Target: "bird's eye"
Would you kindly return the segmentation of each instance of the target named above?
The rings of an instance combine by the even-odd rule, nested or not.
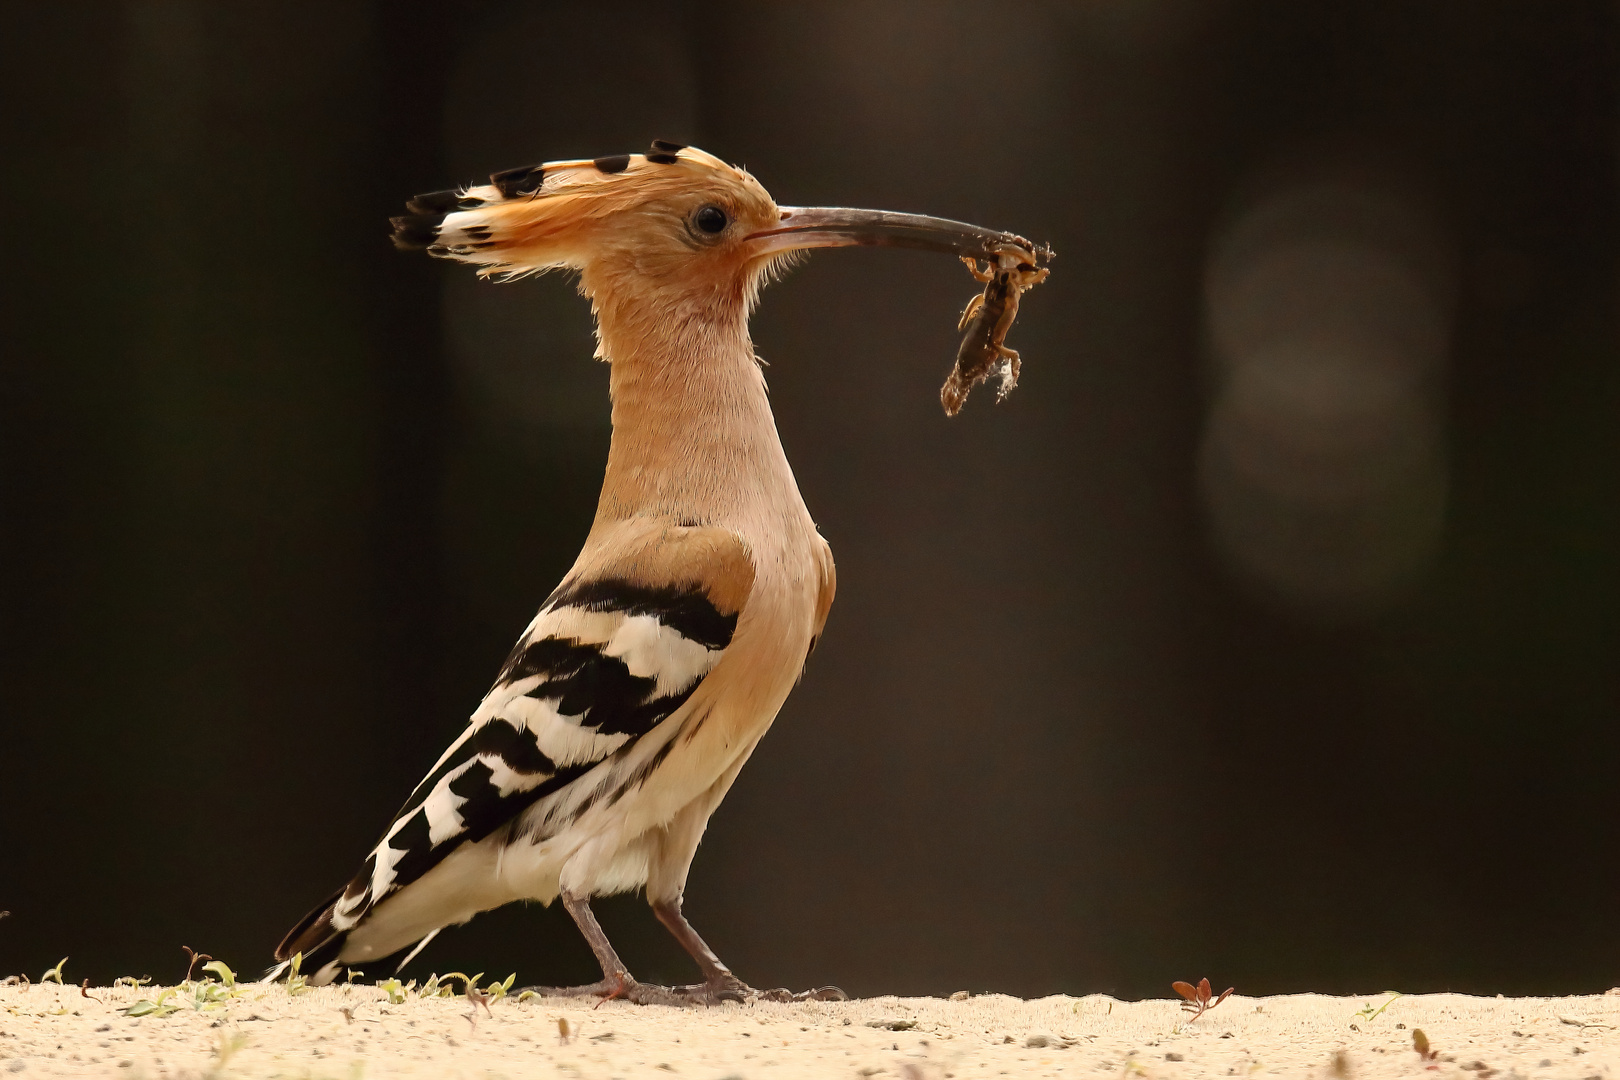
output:
[[[712,204],[708,204],[698,209],[693,217],[693,221],[697,228],[704,233],[711,235],[716,235],[724,231],[730,222],[730,218],[722,208]]]

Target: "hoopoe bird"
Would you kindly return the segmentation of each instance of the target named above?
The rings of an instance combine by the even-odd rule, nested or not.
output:
[[[280,972],[295,955],[311,984],[326,984],[348,968],[410,949],[406,963],[442,929],[513,900],[561,900],[602,966],[600,983],[540,992],[626,998],[634,1002],[705,1003],[755,998],[683,917],[681,896],[705,825],[781,708],[823,630],[835,592],[834,562],[801,497],[778,436],[747,324],[761,287],[805,249],[853,245],[894,245],[995,262],[1029,258],[1030,243],[1014,235],[931,217],[866,210],[779,207],[753,176],[695,148],[658,141],[644,154],[563,161],[494,173],[487,185],[417,196],[393,223],[396,246],[477,265],[481,275],[508,279],[555,269],[574,271],[595,315],[599,358],[610,363],[612,436],[599,505],[583,551],[522,635],[468,724],[412,793],[351,881],[291,929],[276,951]],[[697,985],[668,988],[636,981],[590,911],[590,898],[638,889],[703,974]]]

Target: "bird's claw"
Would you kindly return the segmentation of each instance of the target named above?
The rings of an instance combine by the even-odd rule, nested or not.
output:
[[[689,1007],[698,1003],[685,996],[681,987],[674,988],[638,981],[630,976],[619,979],[604,979],[592,984],[568,987],[530,986],[519,992],[531,992],[542,997],[576,998],[595,997],[600,999],[598,1005],[610,1000],[621,999],[640,1005],[654,1004]]]
[[[701,983],[675,987],[674,992],[681,995],[690,1003],[712,1006],[727,1002],[746,1003],[758,997],[761,993],[731,974]]]
[[[848,1001],[848,995],[837,986],[826,986],[797,993],[784,988],[757,990],[734,976],[729,975],[703,983],[671,988],[676,993],[682,995],[691,1003],[712,1006],[727,1002],[744,1004],[756,1001],[778,1002],[783,1003],[813,1001]]]
[[[829,985],[797,993],[791,996],[791,1000],[796,1002],[811,1001],[849,1001],[849,996],[840,987]]]
[[[784,988],[759,991],[731,974],[701,983],[670,987],[638,981],[627,975],[620,979],[604,979],[592,984],[570,987],[530,986],[522,990],[544,997],[580,998],[597,996],[602,1002],[618,999],[644,1005],[653,1004],[683,1007],[714,1006],[729,1002],[745,1004],[755,1001],[766,1001],[784,1003],[814,1001],[847,1001],[849,996],[837,986],[825,986],[797,993]]]
[[[566,998],[591,997],[601,997],[610,998],[622,995],[625,987],[624,981],[603,979],[595,983],[569,987],[562,987],[537,985],[520,988],[516,994],[531,993],[541,997]]]
[[[796,993],[784,988],[756,992],[757,999],[781,1003],[815,1001],[848,1001],[848,995],[837,986],[824,986]]]

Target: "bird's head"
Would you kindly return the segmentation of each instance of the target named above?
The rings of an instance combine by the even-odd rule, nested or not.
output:
[[[554,162],[493,173],[489,184],[419,196],[408,203],[409,215],[393,219],[395,245],[479,265],[483,275],[519,276],[554,269],[578,270],[582,289],[599,307],[629,302],[667,316],[706,318],[747,313],[761,285],[795,253],[814,247],[865,245],[910,247],[993,261],[1016,250],[1027,260],[1034,246],[1017,236],[933,217],[868,210],[780,207],[750,174],[696,148],[658,141],[644,154]]]

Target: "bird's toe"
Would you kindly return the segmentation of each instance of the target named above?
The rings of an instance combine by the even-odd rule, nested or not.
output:
[[[594,997],[611,998],[626,996],[630,986],[634,985],[633,980],[614,980],[604,979],[595,983],[576,986],[564,987],[535,985],[522,988],[516,994],[531,993],[541,997],[568,998]]]
[[[734,976],[727,976],[702,983],[673,987],[673,991],[690,1003],[711,1006],[729,1002],[744,1004],[762,997],[761,992]]]
[[[682,993],[683,987],[670,987],[654,984],[636,982],[631,984],[621,996],[637,1005],[661,1005],[690,1008],[702,1003]]]
[[[784,988],[760,992],[759,997],[763,1000],[778,1002],[834,1001],[849,1001],[848,995],[837,986],[824,986],[796,993]]]

